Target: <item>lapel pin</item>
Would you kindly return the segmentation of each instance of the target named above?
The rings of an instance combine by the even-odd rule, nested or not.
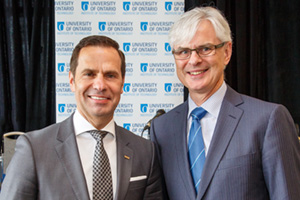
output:
[[[131,158],[129,156],[125,155],[124,154],[124,158],[129,160]]]

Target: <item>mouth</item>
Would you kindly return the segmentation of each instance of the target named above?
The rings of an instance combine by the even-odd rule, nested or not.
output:
[[[187,72],[191,75],[195,75],[194,76],[205,73],[208,69],[203,70],[199,71]]]
[[[107,100],[110,98],[104,97],[94,96],[90,95],[89,97],[92,99],[97,100]]]

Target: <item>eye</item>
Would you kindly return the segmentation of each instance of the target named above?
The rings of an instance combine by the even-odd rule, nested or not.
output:
[[[186,55],[190,53],[190,50],[188,49],[179,49],[175,51],[175,54],[180,55]]]
[[[213,47],[209,46],[203,46],[201,47],[200,47],[197,49],[200,54],[205,54],[203,55],[208,54],[213,50]]]
[[[89,76],[87,77],[92,76],[93,76],[93,73],[91,72],[87,72],[83,74],[85,75],[83,76]]]
[[[118,76],[117,73],[107,73],[105,76],[108,78],[113,79],[111,78],[116,78]]]
[[[81,72],[82,76],[82,77],[89,78],[94,77],[96,73],[94,70],[89,69],[85,69]]]

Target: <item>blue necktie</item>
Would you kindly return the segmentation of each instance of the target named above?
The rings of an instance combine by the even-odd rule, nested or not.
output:
[[[191,113],[192,118],[192,122],[189,135],[188,146],[188,150],[190,166],[190,171],[192,175],[196,192],[197,194],[198,192],[198,187],[201,180],[201,175],[202,171],[205,161],[205,154],[204,143],[202,134],[200,121],[204,116],[207,112],[207,111],[200,107],[196,107]]]

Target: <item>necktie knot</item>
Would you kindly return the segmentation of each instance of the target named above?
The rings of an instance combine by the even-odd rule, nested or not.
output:
[[[191,113],[191,115],[193,119],[194,121],[195,119],[200,120],[204,117],[207,112],[206,110],[201,107],[199,107],[195,108]]]
[[[91,131],[90,132],[90,133],[97,142],[98,142],[102,141],[105,136],[107,135],[107,132],[103,131],[95,130]]]

